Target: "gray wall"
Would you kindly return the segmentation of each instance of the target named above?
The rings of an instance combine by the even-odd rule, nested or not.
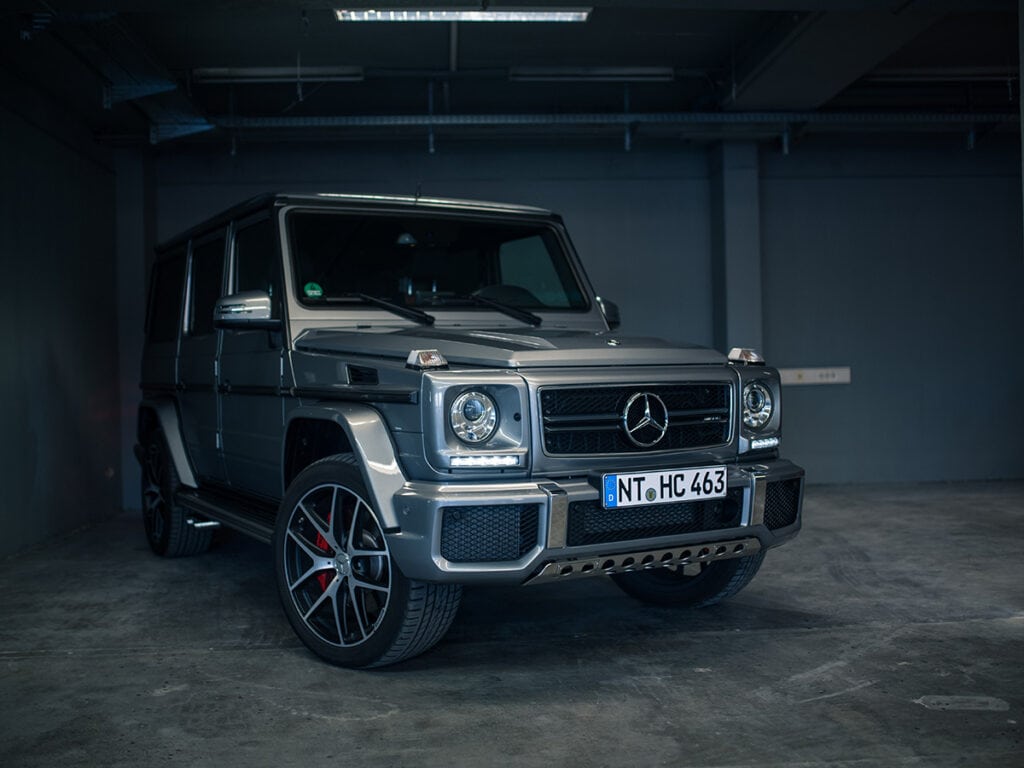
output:
[[[786,157],[770,153],[762,155],[761,212],[766,351],[775,366],[852,366],[851,385],[789,387],[785,393],[785,451],[806,465],[812,478],[823,482],[948,480],[1024,477],[1024,453],[1019,442],[1024,426],[1020,395],[1024,388],[1024,357],[1019,352],[1024,261],[1022,252],[1020,163],[1014,143],[982,145],[968,153],[956,137],[940,148],[924,149],[918,146],[803,148]]]
[[[121,465],[120,402],[115,373],[118,365],[113,218],[113,172],[60,131],[50,134],[47,109],[11,112],[0,102],[0,258],[4,274],[0,286],[0,327],[4,328],[3,374],[0,378],[0,484],[5,498],[0,510],[0,554],[10,553],[115,513],[121,506],[119,477]]]

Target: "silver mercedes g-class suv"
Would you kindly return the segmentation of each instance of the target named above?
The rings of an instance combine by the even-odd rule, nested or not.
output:
[[[214,217],[161,246],[151,275],[138,423],[144,526],[152,550],[163,556],[193,555],[208,549],[213,530],[223,525],[271,544],[281,604],[295,632],[314,653],[347,668],[389,665],[423,652],[441,639],[454,619],[464,584],[538,584],[603,574],[640,601],[703,607],[736,593],[754,577],[768,549],[795,536],[801,525],[803,470],[780,457],[780,376],[751,350],[718,351],[618,335],[616,306],[595,296],[559,216],[538,208],[441,199],[318,194],[263,196]]]

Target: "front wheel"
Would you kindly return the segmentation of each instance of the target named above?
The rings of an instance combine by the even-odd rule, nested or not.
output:
[[[739,558],[699,564],[699,572],[689,572],[689,568],[698,566],[678,567],[674,569],[664,568],[612,575],[612,579],[624,592],[641,601],[661,605],[675,606],[702,607],[713,605],[736,594],[750,582],[761,566],[765,554],[763,550],[756,554]]]
[[[455,617],[461,596],[460,586],[428,583],[407,579],[393,561],[379,518],[357,467],[348,456],[332,456],[310,465],[296,477],[281,504],[274,536],[275,564],[278,588],[284,611],[297,635],[314,653],[333,664],[353,668],[374,667],[396,663],[426,651],[441,639]]]

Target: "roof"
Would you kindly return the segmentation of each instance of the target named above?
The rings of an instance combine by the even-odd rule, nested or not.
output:
[[[161,253],[211,229],[226,226],[230,221],[242,218],[263,209],[288,205],[304,205],[339,209],[366,208],[430,210],[447,213],[460,212],[486,213],[559,219],[558,215],[546,209],[530,206],[476,200],[430,197],[336,193],[265,193],[235,205],[208,218],[158,245],[156,250]]]

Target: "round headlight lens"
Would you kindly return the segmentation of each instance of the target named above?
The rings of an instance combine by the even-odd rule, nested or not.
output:
[[[449,413],[449,423],[456,436],[466,444],[478,444],[484,442],[493,436],[497,428],[498,414],[496,405],[489,395],[477,391],[467,391],[458,396],[452,404]]]
[[[759,429],[767,424],[773,415],[773,401],[771,393],[762,383],[753,382],[746,385],[743,390],[743,422],[748,428]]]

